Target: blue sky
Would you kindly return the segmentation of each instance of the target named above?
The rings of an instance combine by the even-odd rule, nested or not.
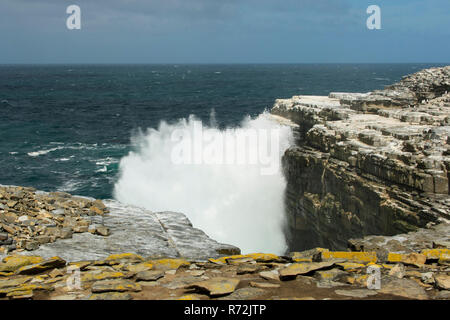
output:
[[[0,63],[287,63],[442,62],[450,62],[450,0],[445,0],[375,0],[371,1],[359,0],[76,0],[0,0]],[[82,13],[82,30],[68,30],[66,26],[66,7],[72,4],[80,5]],[[382,30],[370,30],[366,29],[367,7],[374,4],[381,8]]]

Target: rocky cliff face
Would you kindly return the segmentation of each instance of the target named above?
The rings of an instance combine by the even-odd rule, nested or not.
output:
[[[450,176],[450,66],[442,68],[427,69],[406,77],[401,81],[382,90],[368,93],[330,93],[329,97],[307,96],[295,96],[290,99],[277,100],[271,112],[276,115],[287,118],[297,124],[297,145],[287,150],[283,158],[283,167],[287,182],[285,202],[288,219],[287,234],[290,250],[301,250],[320,246],[335,249],[347,248],[347,239],[373,235],[393,235],[440,223],[448,223],[450,218],[449,180]]]

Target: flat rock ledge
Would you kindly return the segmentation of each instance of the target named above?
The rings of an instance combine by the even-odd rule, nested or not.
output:
[[[283,168],[287,183],[285,204],[288,221],[288,239],[290,250],[302,250],[318,246],[333,249],[346,249],[347,239],[375,235],[394,235],[408,232],[450,221],[450,65],[442,68],[431,68],[406,76],[399,82],[383,89],[367,93],[331,93],[327,96],[295,96],[289,99],[278,99],[270,112],[279,117],[284,117],[295,124],[296,144],[287,150],[283,157]]]
[[[109,254],[116,254],[124,252],[131,252],[149,257],[202,259],[240,253],[240,249],[234,246],[219,243],[209,237],[202,231],[195,228],[184,214],[173,212],[155,212],[124,204],[114,200],[97,200],[90,198],[74,196],[66,193],[37,191],[31,188],[11,186],[0,186],[0,257],[8,254],[39,255],[46,259],[57,256],[69,261],[78,260],[92,260],[99,259]]]
[[[259,253],[227,256],[200,261],[179,258],[149,259],[133,253],[115,254],[96,260],[68,262],[59,257],[45,258],[39,256],[9,255],[0,262],[0,300],[15,299],[58,300],[324,300],[384,299],[450,300],[450,249],[441,247],[437,249],[425,249],[418,253],[403,254],[392,252],[381,262],[375,252],[341,252],[318,248],[302,252],[293,252],[286,256]]]

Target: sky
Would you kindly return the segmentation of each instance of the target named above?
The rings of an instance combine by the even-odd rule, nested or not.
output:
[[[422,62],[445,63],[450,61],[450,0],[444,0],[263,0],[0,0],[0,64],[30,63],[209,63],[409,63]],[[70,30],[66,27],[67,7],[75,4],[81,8],[81,30]],[[369,5],[378,5],[381,10],[381,29],[369,30],[365,24],[370,15],[366,11]]]

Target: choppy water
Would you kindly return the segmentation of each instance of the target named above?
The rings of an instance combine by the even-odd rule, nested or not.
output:
[[[217,121],[220,127],[239,125],[245,115],[256,116],[266,108],[270,108],[276,98],[286,98],[296,94],[308,94],[325,95],[330,91],[370,91],[399,80],[403,76],[430,65],[397,64],[393,65],[143,65],[110,66],[106,65],[0,66],[0,183],[32,186],[44,190],[60,190],[82,195],[103,198],[111,198],[118,171],[118,163],[131,149],[130,139],[137,129],[156,128],[161,120],[175,121],[193,114],[204,120],[208,120],[211,110],[215,109]]]

